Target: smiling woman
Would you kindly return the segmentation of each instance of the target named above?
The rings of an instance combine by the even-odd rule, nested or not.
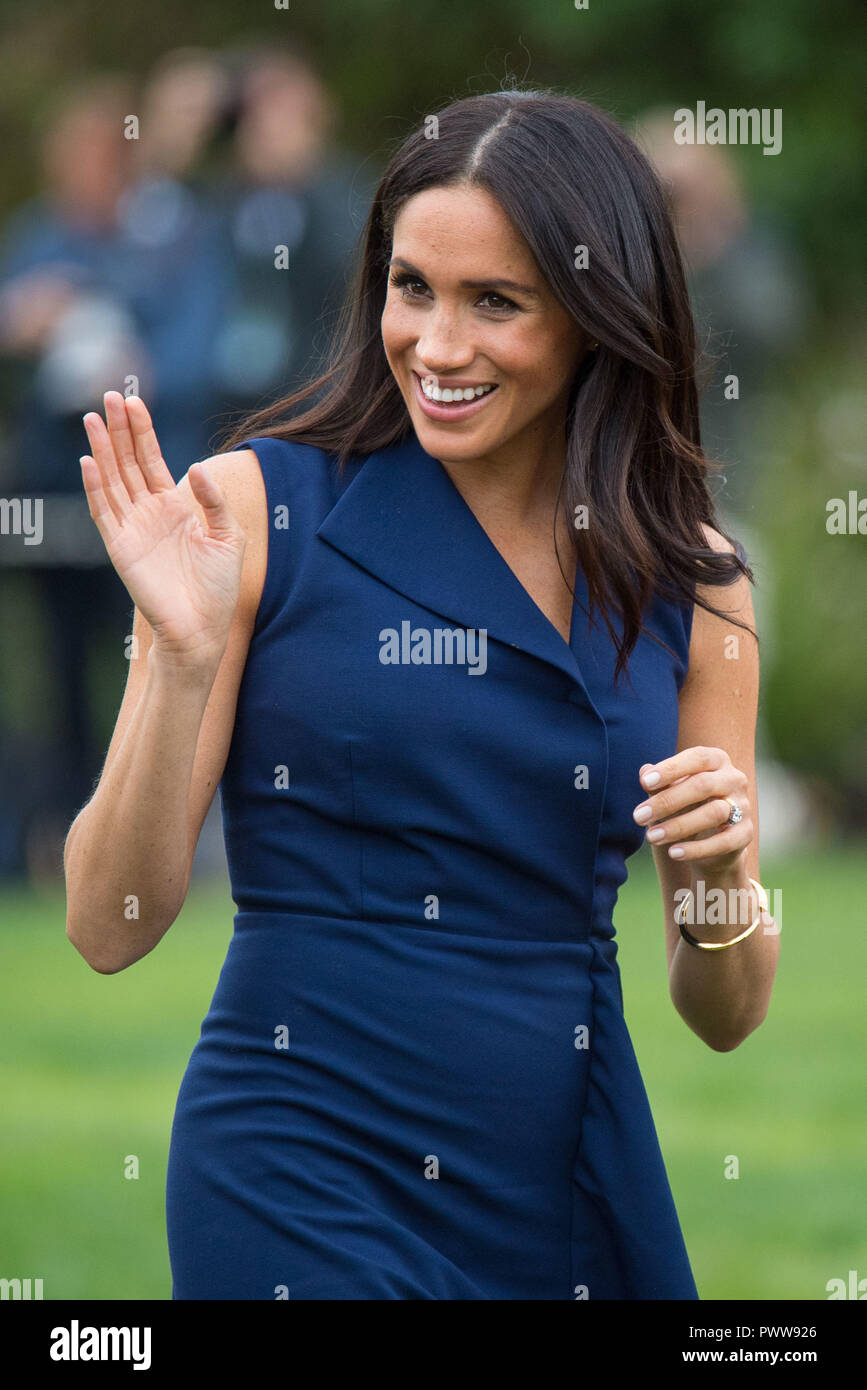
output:
[[[446,465],[472,461],[477,477],[487,469],[520,476],[520,459],[533,462],[526,474],[526,497],[517,500],[529,519],[547,520],[562,470],[569,391],[587,340],[542,278],[525,243],[490,192],[471,185],[427,189],[407,201],[395,220],[391,265],[406,268],[392,277],[380,326],[386,358],[409,406],[419,442]],[[465,386],[475,395],[472,404],[448,405],[458,388],[462,403]],[[483,272],[495,265],[498,273],[486,281]],[[430,428],[426,421],[450,425],[448,430]],[[472,419],[473,429],[450,429]]]
[[[181,909],[198,832],[218,780],[236,916],[234,937],[178,1096],[167,1176],[167,1217],[175,1299],[694,1299],[698,1296],[624,1012],[612,914],[629,858],[647,837],[657,854],[673,1002],[691,1029],[716,1051],[733,1049],[763,1019],[773,982],[777,937],[759,932],[753,753],[758,668],[752,639],[737,663],[724,660],[732,627],[752,631],[747,566],[737,547],[716,529],[698,431],[692,318],[663,193],[643,156],[604,112],[564,95],[510,90],[458,101],[440,113],[438,141],[415,131],[393,156],[373,200],[362,257],[325,374],[237,428],[228,450],[173,488],[142,402],[106,399],[109,429],[87,416],[95,454],[81,463],[94,517],[135,604],[140,645],[99,787],[67,839],[68,934],[97,970],[120,970],[154,947]],[[699,884],[757,912],[745,932],[727,920],[679,931],[674,906]],[[132,888],[143,910],[121,938],[114,917]]]

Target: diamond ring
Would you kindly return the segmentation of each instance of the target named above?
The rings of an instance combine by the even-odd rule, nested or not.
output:
[[[725,798],[731,807],[731,811],[725,824],[730,825],[734,825],[740,822],[743,818],[743,814],[741,810],[733,800],[729,797]]]

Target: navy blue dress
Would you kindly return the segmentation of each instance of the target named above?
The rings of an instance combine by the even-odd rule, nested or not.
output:
[[[438,462],[410,436],[337,472],[334,457],[312,446],[260,438],[247,441],[260,462],[270,511],[267,574],[243,677],[220,795],[235,914],[233,938],[177,1100],[167,1174],[167,1219],[174,1299],[457,1300],[694,1299],[697,1295],[645,1090],[624,1018],[612,913],[629,857],[644,840],[631,812],[642,796],[637,769],[676,751],[679,689],[686,674],[692,608],[655,600],[646,622],[665,646],[642,634],[630,660],[631,683],[613,684],[614,650],[604,624],[575,604],[569,645],[531,599]],[[581,572],[575,592],[587,608]]]

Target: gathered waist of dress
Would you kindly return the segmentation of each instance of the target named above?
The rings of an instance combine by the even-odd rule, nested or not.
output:
[[[421,938],[444,941],[459,939],[482,941],[486,940],[532,946],[546,944],[587,946],[591,944],[616,946],[613,940],[613,924],[581,921],[577,912],[573,921],[557,923],[547,919],[540,923],[539,933],[531,936],[510,931],[508,910],[504,909],[501,920],[482,925],[451,920],[410,921],[405,918],[379,919],[271,909],[249,909],[239,908],[234,915],[234,928],[237,935],[264,930],[274,931],[282,924],[295,931],[334,931],[350,937],[359,934],[406,933]]]

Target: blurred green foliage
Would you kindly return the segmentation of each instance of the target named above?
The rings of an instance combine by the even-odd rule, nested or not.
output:
[[[867,529],[867,471],[864,452],[867,435],[867,394],[864,389],[863,349],[845,354],[830,334],[813,342],[770,403],[756,448],[766,460],[753,522],[761,527],[763,561],[757,579],[768,584],[768,650],[764,653],[761,704],[776,756],[805,776],[827,820],[862,833],[867,823],[867,662],[864,658],[865,600],[867,593],[867,534],[830,534],[828,528],[830,499],[842,499],[848,506],[851,491],[865,503],[863,523]]]

